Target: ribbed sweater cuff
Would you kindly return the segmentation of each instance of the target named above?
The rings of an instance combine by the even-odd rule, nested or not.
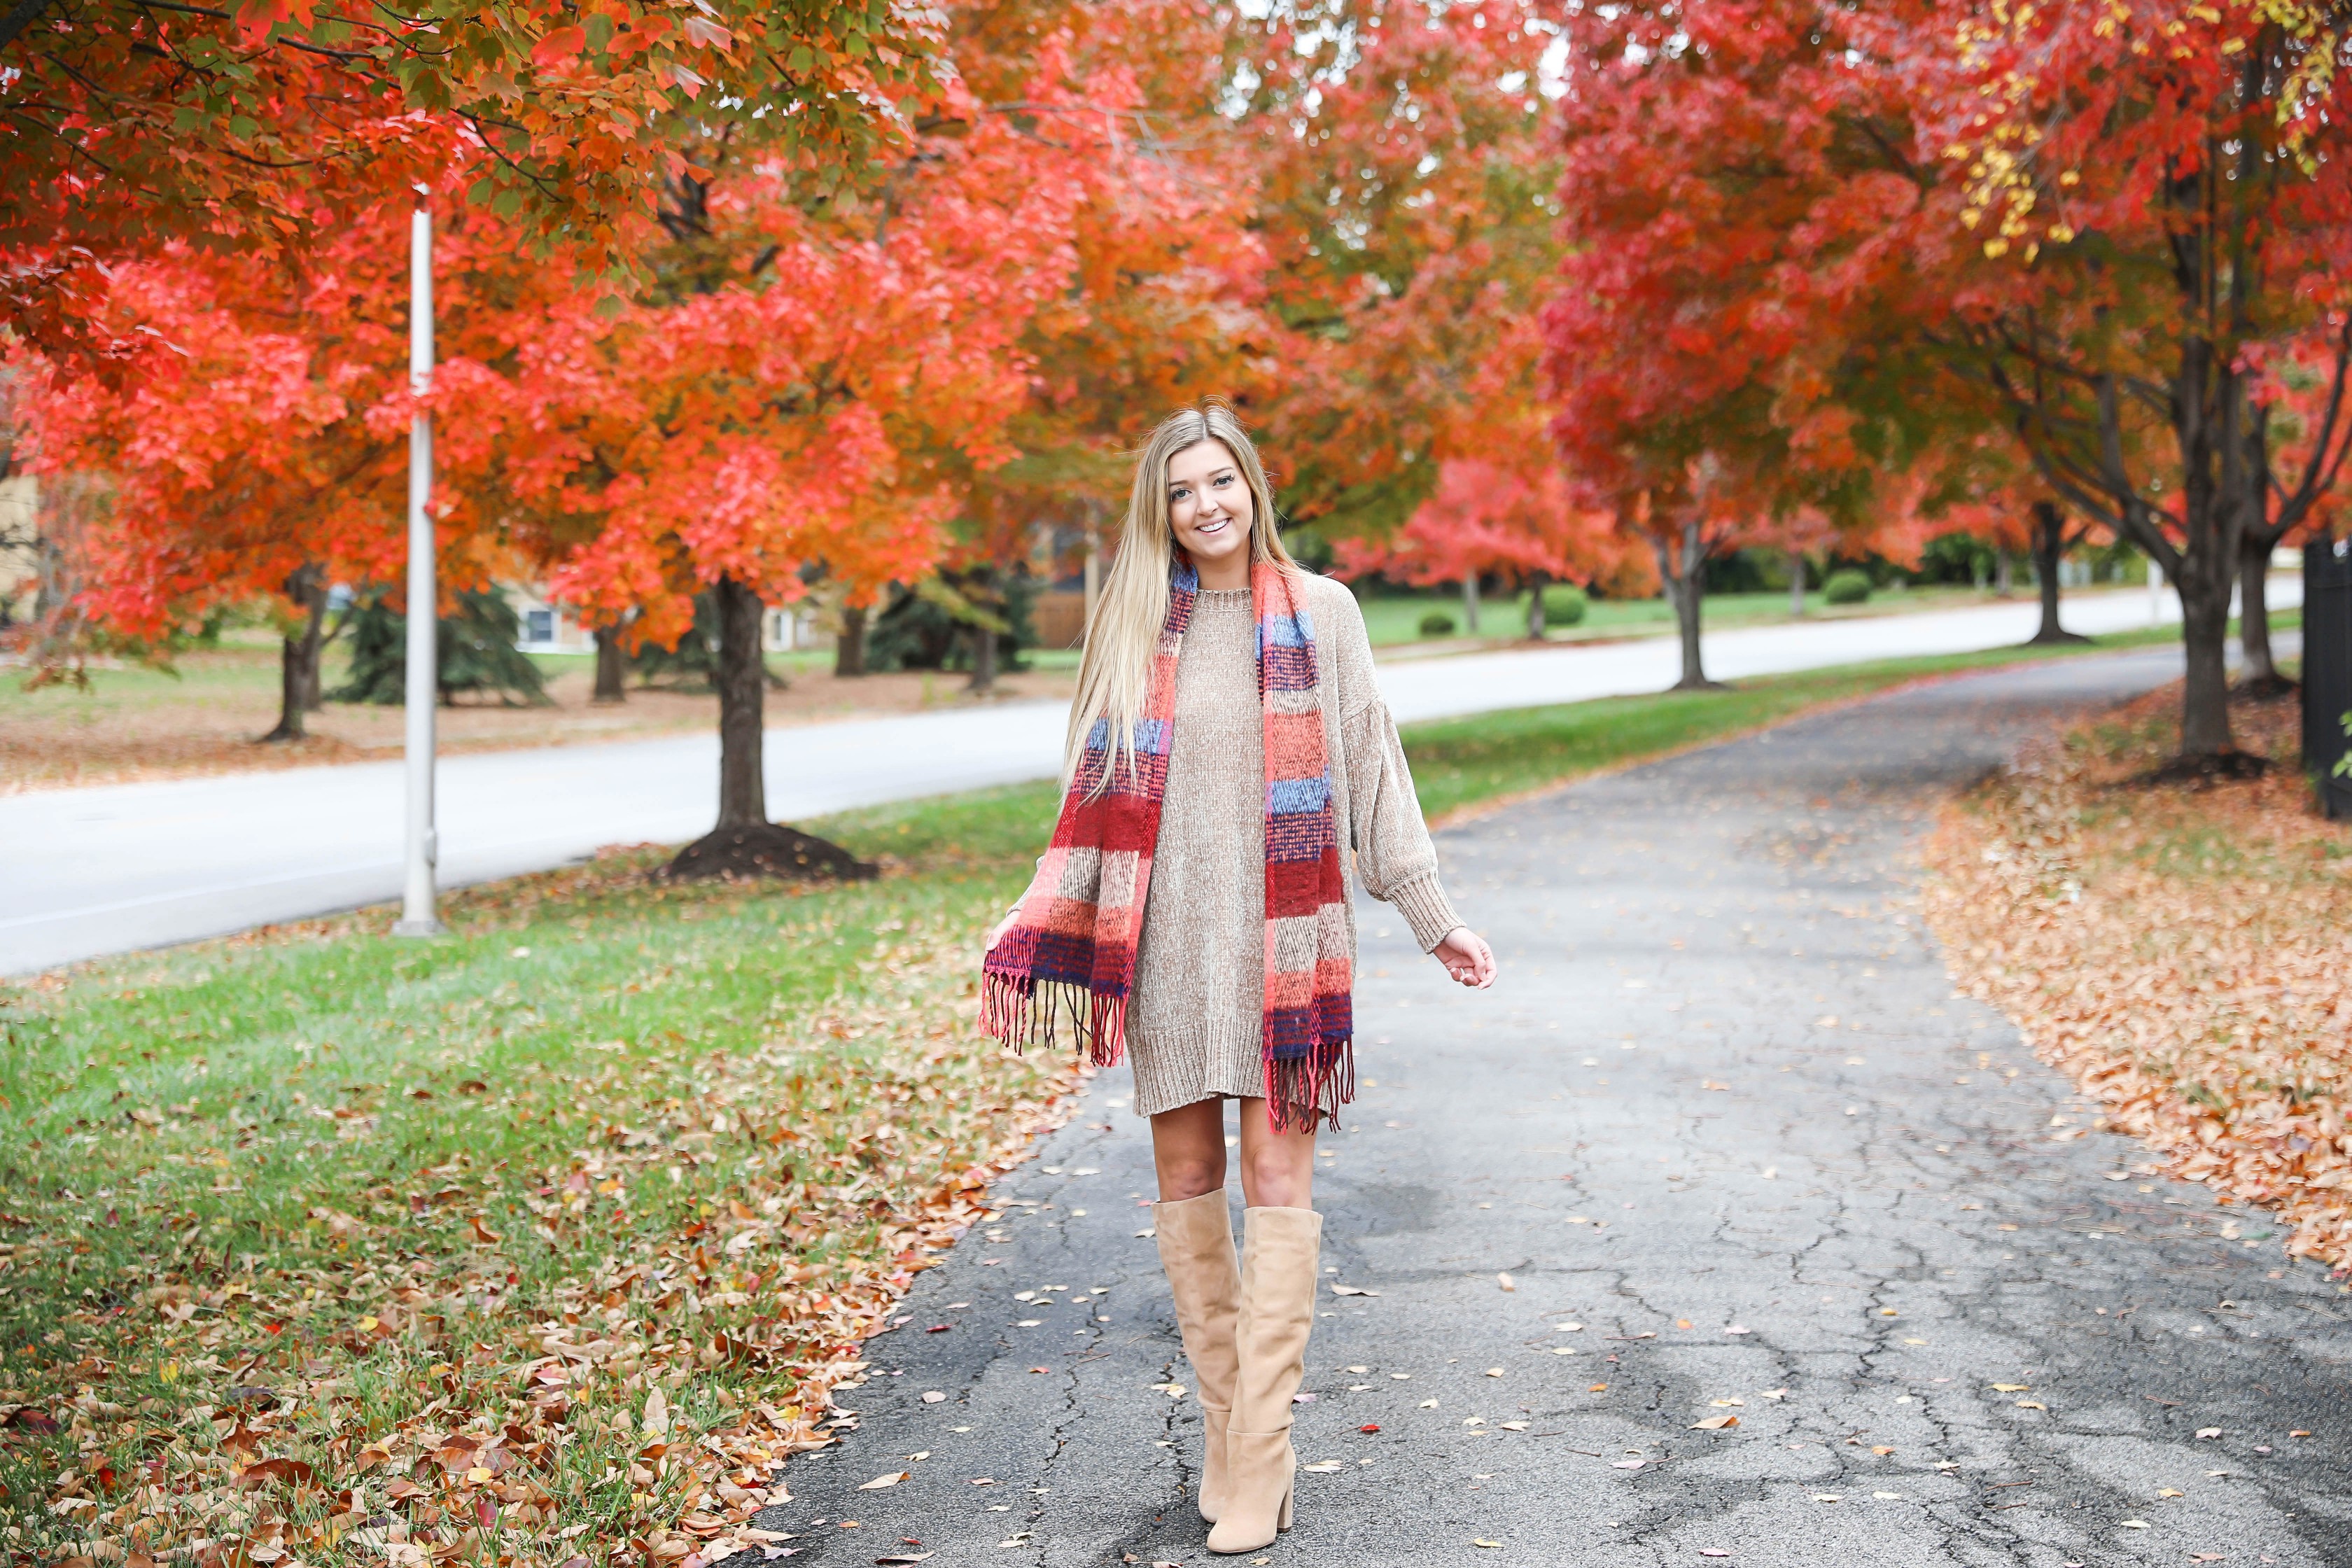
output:
[[[1386,900],[1403,915],[1423,952],[1429,952],[1454,929],[1463,923],[1445,894],[1434,870],[1391,890]]]

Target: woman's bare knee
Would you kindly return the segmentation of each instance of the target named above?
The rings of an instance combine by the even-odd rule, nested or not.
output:
[[[1154,1161],[1161,1201],[1182,1201],[1223,1189],[1227,1178],[1222,1104],[1213,1100],[1158,1115],[1152,1118]]]
[[[1213,1163],[1203,1160],[1190,1159],[1159,1163],[1157,1173],[1160,1200],[1164,1202],[1182,1201],[1223,1190],[1226,1174],[1222,1159]]]

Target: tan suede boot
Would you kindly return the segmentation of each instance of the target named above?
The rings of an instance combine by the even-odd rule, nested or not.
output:
[[[1216,1522],[1225,1492],[1227,1430],[1236,1373],[1235,1329],[1241,1288],[1225,1190],[1221,1189],[1194,1198],[1153,1204],[1154,1229],[1162,1262],[1170,1282],[1186,1355],[1193,1369],[1206,1439],[1197,1505],[1204,1521]]]
[[[1226,1495],[1206,1546],[1214,1553],[1236,1553],[1260,1550],[1291,1526],[1296,1457],[1290,1442],[1293,1400],[1302,1376],[1304,1352],[1314,1320],[1321,1215],[1307,1209],[1255,1207],[1245,1209],[1240,1310],[1235,1331],[1238,1373],[1227,1436]]]

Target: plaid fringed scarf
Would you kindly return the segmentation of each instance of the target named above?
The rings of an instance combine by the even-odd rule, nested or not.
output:
[[[1135,768],[1113,768],[1109,722],[1098,718],[1089,733],[1031,899],[984,962],[982,1031],[1012,1045],[1055,1038],[1063,1021],[1097,1066],[1118,1062],[1160,816],[1172,731],[1178,661],[1198,589],[1197,573],[1181,558],[1151,671],[1146,707],[1134,732]],[[1265,984],[1262,1047],[1270,1116],[1278,1131],[1331,1117],[1353,1097],[1350,945],[1311,620],[1286,573],[1263,561],[1252,566],[1266,775]]]

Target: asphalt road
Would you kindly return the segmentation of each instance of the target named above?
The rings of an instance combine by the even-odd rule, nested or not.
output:
[[[1451,887],[1506,965],[1490,994],[1453,993],[1383,906],[1364,907],[1360,1101],[1320,1166],[1328,1282],[1368,1294],[1328,1294],[1307,1357],[1298,1528],[1255,1560],[1294,1564],[1866,1565],[2352,1564],[2352,1296],[2314,1266],[2288,1263],[2260,1213],[2219,1210],[2200,1188],[2137,1174],[2138,1145],[2086,1130],[2090,1113],[1990,1009],[1955,995],[1912,897],[1916,846],[1937,799],[1990,768],[2030,728],[2165,679],[2173,661],[2147,654],[2015,669],[1877,700],[1518,805],[1441,836]],[[911,1295],[904,1326],[873,1342],[853,1434],[783,1471],[795,1500],[764,1512],[799,1568],[930,1551],[932,1565],[1207,1563],[1190,1499],[1198,1412],[1155,1384],[1191,1384],[1150,1238],[1148,1135],[1118,1068],[1096,1079],[1083,1114],[1000,1187],[1003,1220],[967,1237]]]
[[[404,784],[400,763],[382,763],[0,795],[0,974],[26,973],[91,957],[173,943],[394,899],[400,894]],[[709,735],[462,755],[438,765],[440,879],[451,887],[553,867],[614,843],[684,842],[708,830],[716,815],[717,740]],[[788,822],[856,806],[1050,776],[1057,770],[1066,706],[1032,702],[771,730],[765,743],[770,816]],[[1392,709],[1404,721],[1659,689],[1675,679],[1677,656],[1671,637],[1385,662],[1379,675]],[[2023,601],[1961,609],[1723,631],[1707,637],[1709,668],[1725,679],[2017,644],[2034,630],[2036,607]],[[2133,590],[2077,595],[2066,604],[2067,624],[2088,634],[2141,627],[2153,620],[2148,595]],[[2277,607],[2300,604],[2300,576],[2284,574],[2273,587]],[[2178,602],[2167,596],[2153,608],[2177,619]]]

